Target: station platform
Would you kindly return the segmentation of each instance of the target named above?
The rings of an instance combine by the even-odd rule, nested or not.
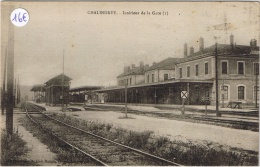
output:
[[[150,111],[152,112],[178,109],[181,110],[182,106],[183,105],[165,104],[136,104],[128,103],[127,106],[129,109],[141,111]],[[250,112],[257,112],[259,111],[258,107],[257,109],[252,107],[250,108],[244,108],[240,109],[236,108],[230,108],[224,107],[226,108],[219,107],[219,111],[222,112],[226,113],[241,112],[239,113],[243,112],[247,113]],[[201,111],[205,110],[205,105],[185,105],[185,109],[188,111]],[[123,107],[126,105],[121,103],[120,104],[116,103],[105,103],[103,104],[92,104],[90,105],[104,106],[115,106],[113,107],[119,106]],[[216,106],[210,105],[207,106],[207,111],[210,112],[215,112],[216,110]],[[91,104],[87,104],[89,105]],[[82,104],[83,106],[83,103]]]
[[[226,120],[231,120],[251,122],[259,122],[259,118],[258,111],[257,109],[237,109],[223,108],[219,108],[220,112],[223,115],[220,117],[216,117],[215,108],[215,106],[207,106],[207,117],[208,117]],[[140,105],[132,104],[128,104],[127,107],[129,111],[139,112],[144,113],[164,114],[169,115],[181,115],[181,110],[182,106],[180,105],[160,105],[162,104],[151,106],[153,105],[146,105],[144,104]],[[124,111],[124,109],[125,105],[121,104],[115,104],[111,103],[99,104],[96,103],[92,104],[77,103],[73,103],[68,106],[68,108],[79,109],[77,110],[68,110],[68,109],[65,111],[84,111],[85,109],[92,108],[102,108],[109,111],[113,111],[115,108],[117,112],[118,111]],[[205,112],[205,106],[191,105],[186,105],[185,108],[185,115],[204,117],[206,115]],[[49,106],[44,103],[40,103],[30,102],[45,108],[47,110],[45,111],[50,111],[61,112],[61,106]]]
[[[133,110],[140,111],[155,112],[168,111],[166,110],[179,109],[179,111],[182,107],[182,105],[166,104],[139,104],[141,103],[136,104],[128,103],[127,105],[128,109]],[[125,104],[119,103],[101,103],[103,104],[98,103],[88,104],[90,103],[83,104],[85,103],[69,103],[71,104],[67,107],[72,107],[79,108],[84,110],[85,109],[81,106],[87,105],[85,106],[92,105],[99,106],[120,107],[125,107]],[[244,113],[250,112],[254,112],[259,111],[259,108],[252,108],[254,107],[248,108],[243,108],[241,109],[235,108],[219,107],[219,111],[222,112],[226,113],[231,112],[246,112]],[[205,105],[185,105],[185,109],[188,111],[200,111],[205,110]],[[51,106],[47,105],[44,103],[36,103],[33,101],[28,101],[43,107],[48,111],[56,110],[54,111],[61,110],[61,106]],[[207,107],[207,111],[211,111],[215,112],[216,108],[216,107],[212,105],[208,105]]]

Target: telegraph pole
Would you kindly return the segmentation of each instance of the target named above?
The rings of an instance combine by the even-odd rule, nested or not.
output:
[[[218,117],[220,116],[219,112],[219,108],[218,93],[218,60],[217,45],[218,45],[216,42],[215,47],[215,79],[216,87],[215,85],[216,93],[216,116]]]
[[[62,67],[63,65],[62,79],[62,111],[64,111],[64,49],[63,51],[63,63]]]
[[[258,79],[259,71],[260,70],[257,71],[257,67],[258,65],[258,70],[259,68],[259,62],[256,61],[255,64],[255,106],[257,109],[258,105],[257,106],[258,97],[257,99],[258,89],[259,89],[257,85]]]
[[[127,117],[127,84],[125,80],[125,117]]]
[[[13,86],[14,74],[14,27],[9,20],[8,42],[8,49],[7,68],[7,97],[6,122],[6,126],[7,134],[11,135],[13,132],[13,113],[14,103],[13,92],[14,84]]]
[[[6,89],[5,91],[6,83],[6,70],[7,56],[7,46],[6,48],[5,57],[4,59],[5,63],[4,61],[4,66],[3,81],[2,96],[2,104],[1,105],[2,115],[4,115],[4,111],[6,106],[6,100],[5,102],[6,98]]]

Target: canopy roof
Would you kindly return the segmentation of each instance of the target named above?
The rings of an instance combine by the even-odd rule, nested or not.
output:
[[[30,91],[36,92],[37,91],[45,91],[45,85],[34,85]]]
[[[82,87],[71,88],[70,91],[71,92],[85,91],[94,90],[102,89],[104,87],[100,86],[80,86]]]
[[[71,78],[65,75],[61,74],[51,79],[46,82],[45,81],[46,86],[51,85],[62,85],[62,80],[64,76],[64,83],[66,83],[70,81],[71,80],[73,80]]]

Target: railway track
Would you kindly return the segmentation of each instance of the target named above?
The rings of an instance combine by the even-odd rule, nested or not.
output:
[[[253,128],[257,129],[259,128],[259,124],[258,122],[254,122],[239,120],[225,119],[221,119],[226,117],[218,118],[216,118],[208,116],[204,116],[186,115],[174,115],[170,114],[166,115],[163,113],[164,114],[158,113],[153,113],[149,112],[149,114],[152,114],[157,115],[163,117],[173,118],[184,119],[189,119],[198,121],[203,122],[215,123],[221,125],[225,124],[228,125],[240,127],[243,129],[244,128]],[[87,110],[91,110],[90,109],[94,110],[105,111],[105,109],[96,107],[91,107],[87,106],[89,107],[83,107]]]
[[[142,151],[134,148],[129,147],[94,134],[72,126],[55,119],[41,112],[41,109],[27,102],[27,115],[32,121],[48,131],[59,140],[63,142],[67,145],[82,153],[87,157],[92,159],[97,165],[108,166],[135,166],[139,165],[156,166],[180,166],[180,164],[176,163]],[[30,114],[29,109],[30,111],[37,110],[42,114]]]

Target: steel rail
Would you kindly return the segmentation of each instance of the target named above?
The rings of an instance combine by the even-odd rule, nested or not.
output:
[[[105,109],[97,108],[84,106],[83,108],[91,109],[103,111],[107,111]]]
[[[206,121],[217,122],[222,123],[226,123],[236,125],[246,125],[253,126],[257,126],[260,124],[256,122],[251,122],[240,120],[227,120],[223,119],[211,118],[195,117],[191,117],[197,120]]]
[[[69,127],[76,129],[80,131],[88,134],[95,137],[106,141],[120,146],[136,152],[143,155],[147,156],[151,158],[156,158],[154,159],[158,160],[162,162],[165,162],[172,165],[177,166],[183,166],[183,165],[173,162],[157,156],[153,155],[137,149],[121,144],[108,139],[97,135],[90,132],[88,132],[84,130],[73,126],[56,119],[49,116],[45,114],[38,109],[33,106],[31,107],[33,107],[39,111],[40,112],[47,117],[60,123]]]
[[[186,118],[192,118],[190,119],[194,118],[196,120],[204,121],[217,122],[222,123],[226,123],[234,125],[244,125],[253,126],[257,126],[260,124],[256,122],[251,122],[240,120],[229,120],[214,118],[206,117],[208,118],[196,116],[189,116],[185,115]],[[83,107],[86,108],[97,110],[101,110],[104,111],[106,110],[98,108],[90,107]]]
[[[106,166],[110,166],[105,163],[101,161],[95,157],[89,154],[75,146],[66,141],[54,134],[49,131],[48,132],[53,136],[59,140],[63,142],[67,145],[76,150],[91,158],[93,160],[99,165]],[[42,125],[33,119],[29,114],[27,110],[27,106],[25,104],[26,113],[27,115],[31,120],[32,121],[36,124],[42,126],[40,127],[45,129]],[[36,108],[31,104],[30,103],[31,107],[32,107],[36,109],[44,115],[46,116],[48,115],[44,114]]]

